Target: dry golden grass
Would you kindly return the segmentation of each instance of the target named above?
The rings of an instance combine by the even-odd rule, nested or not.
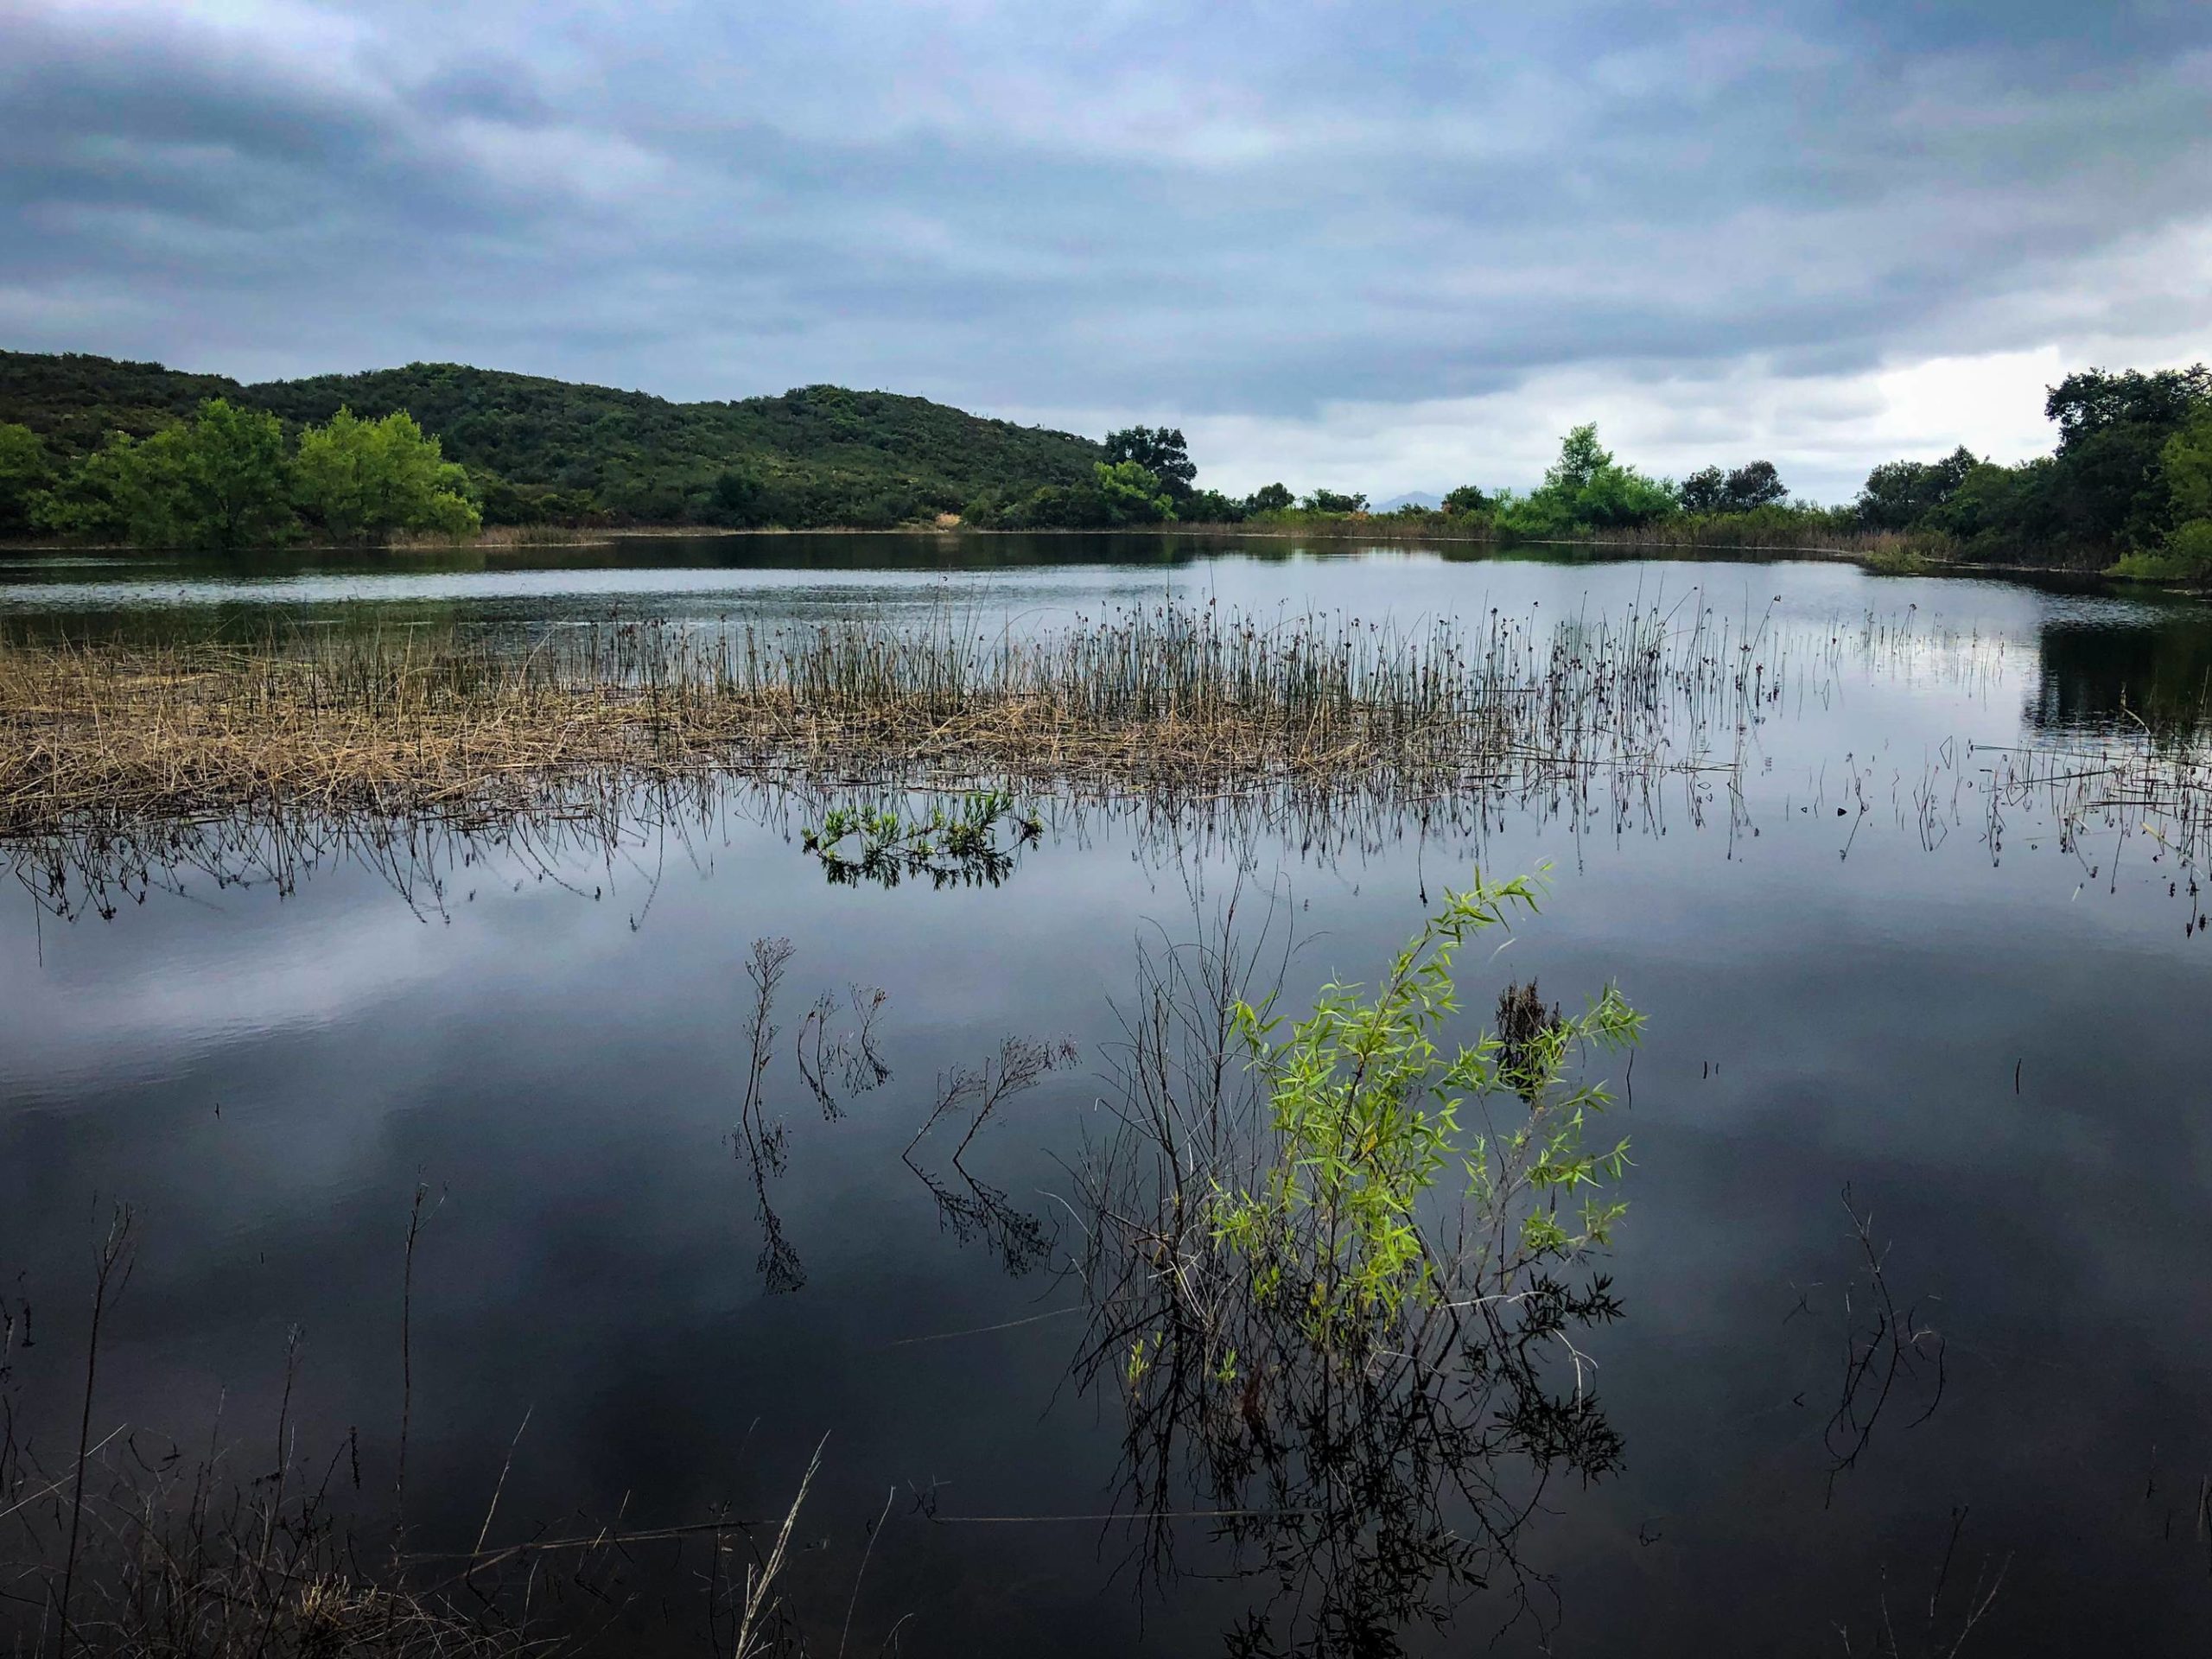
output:
[[[353,639],[238,647],[0,647],[0,837],[48,835],[91,821],[185,819],[250,810],[489,821],[635,784],[715,774],[814,782],[872,780],[954,785],[984,780],[1103,793],[1185,793],[1281,786],[1449,791],[1597,766],[1682,766],[1689,748],[1661,748],[1665,715],[1698,671],[1627,629],[1610,644],[1567,649],[1510,622],[1472,646],[1441,627],[1414,637],[1307,620],[1267,629],[1200,613],[1154,610],[1019,642],[936,626],[903,632],[862,624],[694,635],[631,624],[574,632],[522,655],[455,642]]]

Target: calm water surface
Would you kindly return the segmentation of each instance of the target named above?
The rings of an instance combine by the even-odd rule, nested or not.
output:
[[[0,911],[0,1277],[36,1308],[38,1340],[17,1367],[26,1419],[52,1434],[73,1407],[91,1243],[111,1200],[137,1206],[141,1261],[106,1340],[100,1417],[194,1443],[274,1422],[289,1329],[303,1333],[294,1414],[302,1446],[326,1458],[356,1430],[372,1485],[390,1465],[399,1407],[400,1247],[418,1180],[437,1205],[416,1257],[411,1504],[424,1538],[470,1542],[513,1442],[498,1534],[618,1512],[633,1527],[779,1512],[820,1446],[791,1593],[821,1649],[852,1606],[853,1649],[1110,1654],[1215,1652],[1257,1611],[1288,1642],[1296,1595],[1187,1522],[1172,1572],[1147,1573],[1113,1512],[1125,1421],[1114,1388],[1077,1388],[1070,1167],[1093,1134],[1141,937],[1185,938],[1243,876],[1302,940],[1288,994],[1373,973],[1445,884],[1551,863],[1554,896],[1500,962],[1470,957],[1468,1007],[1483,1011],[1508,969],[1570,1002],[1612,978],[1650,1022],[1629,1083],[1630,1213],[1605,1264],[1626,1313],[1586,1343],[1623,1466],[1600,1481],[1552,1484],[1514,1542],[1535,1595],[1474,1592],[1442,1630],[1405,1628],[1412,1652],[1821,1653],[1948,1650],[1979,1591],[1998,1585],[1967,1653],[2202,1652],[2212,1641],[2212,1570],[2201,1485],[2212,1473],[2212,1115],[2206,1111],[2212,963],[2187,862],[2120,822],[2072,834],[2024,806],[1993,826],[1984,790],[1993,749],[2080,747],[2195,696],[2212,661],[2212,620],[2180,602],[1989,582],[1889,580],[1821,563],[1459,560],[1428,552],[1259,558],[1232,546],[787,537],[286,571],[195,562],[22,561],[0,569],[0,612],[18,635],[251,636],[296,627],[455,627],[518,641],[613,613],[701,623],[875,613],[1023,629],[1170,598],[1268,614],[1619,616],[1638,604],[1771,629],[1806,668],[1744,741],[1738,790],[1676,781],[1623,815],[1541,800],[1462,817],[1261,823],[1061,806],[1001,887],[830,887],[795,844],[799,816],[744,792],[606,848],[436,848],[404,868],[334,853],[289,886],[180,874],[111,918],[57,921],[22,887]],[[955,1173],[935,1137],[901,1160],[949,1068],[978,1063],[1011,1033],[1074,1039],[1083,1059],[1002,1109]],[[893,1077],[826,1120],[794,1069],[791,1042],[817,995],[884,989],[876,1041]],[[737,1155],[753,939],[792,941],[766,1108],[786,1135],[779,1173]],[[1875,1412],[1862,1395],[1838,1430],[1847,1357],[1875,1303],[1853,1214],[1870,1217],[1890,1295],[1931,1342]]]

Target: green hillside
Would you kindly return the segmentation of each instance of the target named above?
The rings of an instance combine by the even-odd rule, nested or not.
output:
[[[663,524],[889,525],[961,509],[972,500],[1090,480],[1103,448],[1084,438],[979,417],[922,398],[820,385],[730,403],[676,404],[646,394],[452,365],[431,365],[255,385],[89,355],[0,353],[0,422],[28,425],[61,458],[86,454],[111,430],[147,435],[216,397],[274,412],[290,427],[325,421],[342,405],[367,418],[406,410],[474,476],[488,523],[588,520]]]

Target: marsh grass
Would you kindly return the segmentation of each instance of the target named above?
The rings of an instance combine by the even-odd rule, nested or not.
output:
[[[1594,768],[1675,771],[1707,762],[1685,727],[1764,695],[1780,674],[1725,628],[1670,629],[1656,614],[1553,626],[1494,616],[1478,631],[1300,617],[1268,626],[1199,608],[1130,611],[1029,639],[935,624],[906,630],[867,623],[690,632],[626,623],[549,635],[526,653],[406,634],[274,640],[247,647],[13,646],[0,652],[0,837],[48,834],[86,820],[183,819],[245,810],[489,822],[519,811],[582,812],[622,780],[669,780],[717,772],[760,778],[1068,786],[1100,794],[1236,792],[1285,782],[1324,790],[1452,791]]]
[[[371,867],[427,916],[492,880],[577,881],[595,899],[633,857],[704,856],[732,818],[752,817],[797,843],[832,823],[956,823],[975,799],[1006,800],[1053,842],[1123,824],[1148,843],[1283,835],[1322,860],[1410,834],[1481,837],[1510,813],[1565,821],[1577,835],[1651,831],[1726,807],[1731,833],[1756,833],[1750,800],[1769,722],[1832,709],[1860,683],[1930,686],[1986,703],[2036,670],[2019,642],[1908,611],[1777,626],[1773,610],[1730,615],[1692,598],[1599,617],[1499,613],[1409,626],[1341,616],[1240,617],[1208,606],[1123,610],[1022,636],[953,620],[679,628],[616,620],[548,632],[526,649],[424,630],[308,632],[242,645],[0,644],[0,860],[49,914],[102,913],[190,879],[291,888],[304,871],[335,861]],[[2006,752],[1951,743],[1930,759],[1908,815],[1924,841],[1963,827],[1979,802],[1993,851],[2009,830],[2081,846],[2104,829],[2152,836],[2192,865],[2212,846],[2212,721],[2190,706]],[[1008,878],[1027,830],[1001,833],[982,866],[935,859],[931,879]]]

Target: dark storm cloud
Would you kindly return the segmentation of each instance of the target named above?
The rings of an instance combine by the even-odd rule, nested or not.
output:
[[[1960,4],[1413,6],[847,4],[740,15],[728,7],[8,4],[0,22],[0,331],[13,346],[117,351],[258,375],[448,356],[701,397],[825,378],[912,389],[983,407],[1303,416],[1345,401],[1387,405],[1480,397],[1584,365],[1641,378],[1718,376],[1751,360],[1784,378],[1848,375],[1885,360],[2026,350],[2060,337],[2171,339],[2209,320],[2202,269],[2163,270],[2136,250],[2212,219],[2212,52],[2197,5]]]

